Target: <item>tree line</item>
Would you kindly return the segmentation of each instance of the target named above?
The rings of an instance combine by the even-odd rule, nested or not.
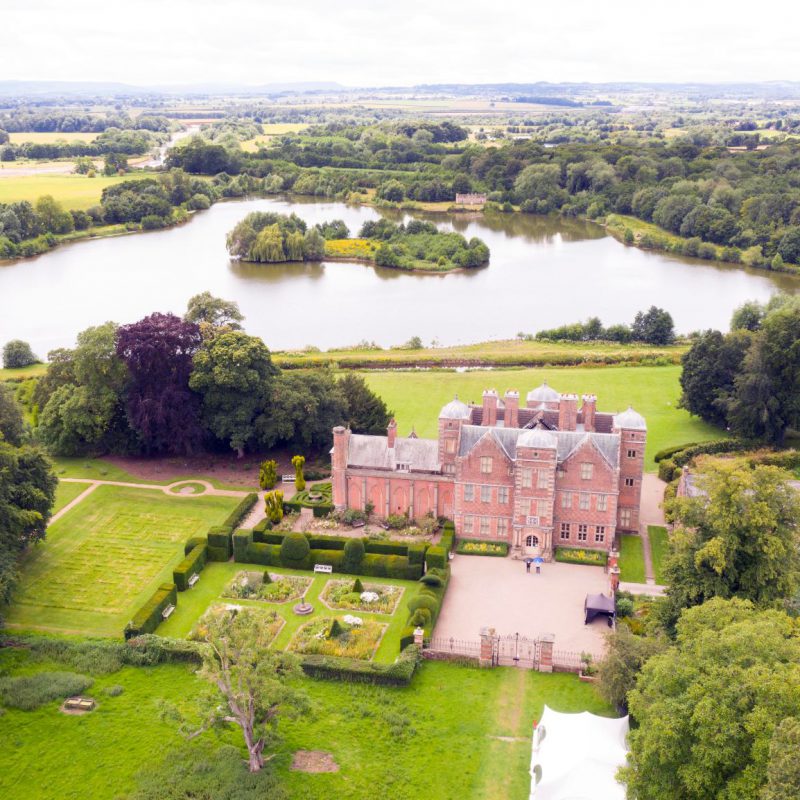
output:
[[[233,174],[244,173],[281,185],[277,190],[342,198],[371,188],[386,202],[453,200],[457,192],[483,191],[496,203],[519,206],[523,211],[585,216],[600,219],[612,213],[632,216],[695,242],[694,252],[708,258],[718,257],[767,269],[800,262],[800,144],[789,140],[759,151],[731,152],[723,145],[695,143],[688,136],[671,140],[570,142],[549,149],[534,141],[512,140],[490,148],[467,142],[436,142],[426,129],[418,129],[409,137],[395,124],[345,126],[337,123],[279,137],[253,154],[197,140],[171,152],[172,165],[211,175],[223,170]],[[684,241],[672,243],[683,251]]]
[[[657,345],[668,345],[675,341],[674,323],[670,313],[652,305],[646,312],[638,311],[631,325],[619,324],[605,327],[599,317],[593,317],[584,322],[574,323],[540,331],[535,334],[536,339],[548,341],[605,341],[625,343],[636,342]],[[534,338],[524,334],[519,334],[519,338],[526,339]]]
[[[127,326],[110,322],[81,331],[75,348],[55,350],[48,354],[49,368],[43,377],[22,382],[18,393],[38,422],[32,436],[56,455],[119,453],[124,454],[186,454],[231,448],[241,455],[247,450],[258,451],[284,445],[318,451],[330,445],[332,427],[343,424],[363,433],[385,432],[390,416],[385,404],[354,374],[337,379],[327,370],[281,372],[273,363],[265,343],[241,330],[242,317],[236,305],[205,293],[191,299],[185,317],[155,313]]]

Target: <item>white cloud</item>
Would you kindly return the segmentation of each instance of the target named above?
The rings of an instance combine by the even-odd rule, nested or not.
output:
[[[3,30],[0,41],[0,79],[40,80],[107,80],[141,84],[334,80],[351,86],[406,85],[418,83],[515,81],[721,81],[800,80],[800,51],[793,36],[800,22],[800,4],[786,2],[771,6],[766,14],[743,0],[674,0],[670,4],[633,0],[590,1],[484,0],[404,0],[395,3],[384,0],[221,0],[103,0],[3,0]]]

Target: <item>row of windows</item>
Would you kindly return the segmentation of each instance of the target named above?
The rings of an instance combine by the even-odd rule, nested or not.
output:
[[[582,510],[589,510],[591,506],[591,495],[588,493],[578,493],[578,502],[577,507]],[[595,495],[596,499],[595,506],[596,510],[602,512],[607,511],[608,505],[608,496],[603,494]],[[577,493],[563,492],[561,495],[561,508],[568,509],[573,507],[573,496]]]
[[[477,517],[465,515],[463,523],[463,532],[468,535],[478,533],[483,536],[487,536],[492,534],[491,527],[491,518],[487,517]],[[497,518],[496,523],[496,535],[502,537],[507,537],[509,528],[509,520],[506,518]]]
[[[588,542],[589,538],[589,526],[586,524],[577,524],[577,541],[582,542]],[[562,522],[560,525],[560,540],[569,540],[571,537],[573,524],[568,522]],[[606,534],[606,526],[599,525],[594,527],[594,543],[604,543]]]
[[[494,487],[490,485],[479,485],[479,493],[480,501],[484,503],[490,503],[492,500],[492,491]],[[464,501],[470,502],[476,500],[476,486],[473,484],[464,484]],[[509,488],[504,486],[497,487],[497,503],[506,504],[509,502]]]

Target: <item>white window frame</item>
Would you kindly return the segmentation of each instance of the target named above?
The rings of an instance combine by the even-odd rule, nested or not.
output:
[[[480,499],[482,503],[491,503],[491,486],[487,485],[481,485],[480,490]]]
[[[493,460],[491,456],[482,456],[480,459],[480,470],[481,474],[491,474],[493,469]]]
[[[474,501],[474,484],[469,483],[464,485],[464,502],[470,502]]]
[[[589,462],[582,462],[580,465],[580,476],[582,480],[591,480],[593,477],[593,463]]]
[[[499,486],[498,489],[498,503],[503,504],[507,504],[509,501],[509,490],[507,486]]]
[[[590,495],[582,491],[579,495],[579,510],[590,510]]]

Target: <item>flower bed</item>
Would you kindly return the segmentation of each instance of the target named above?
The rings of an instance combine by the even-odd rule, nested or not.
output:
[[[456,554],[505,557],[508,553],[508,544],[503,542],[477,541],[467,540],[459,540],[456,549]]]
[[[370,583],[363,583],[360,591],[356,585],[361,581],[345,580],[329,580],[326,585],[320,597],[330,608],[354,610],[371,613],[393,614],[396,609],[403,591],[399,586]]]
[[[299,628],[289,646],[289,650],[307,655],[311,654],[335,656],[368,660],[372,659],[379,644],[386,626],[380,623],[355,617],[350,617],[350,623],[331,617],[323,617],[312,620]]]
[[[313,579],[297,576],[290,576],[273,573],[268,573],[271,581],[265,584],[263,571],[240,571],[236,575],[223,592],[224,597],[239,599],[259,600],[267,602],[281,603],[300,598],[304,595]]]
[[[216,603],[209,608],[197,623],[189,635],[189,639],[196,640],[204,640],[207,632],[207,625],[211,618],[226,614],[231,615],[238,612],[245,607],[234,604]],[[272,642],[278,634],[285,623],[284,619],[272,610],[248,607],[248,611],[256,615],[263,628],[266,642]]]
[[[600,551],[585,549],[557,547],[555,553],[555,560],[559,562],[585,565],[602,566],[606,566],[608,554],[604,551]]]

